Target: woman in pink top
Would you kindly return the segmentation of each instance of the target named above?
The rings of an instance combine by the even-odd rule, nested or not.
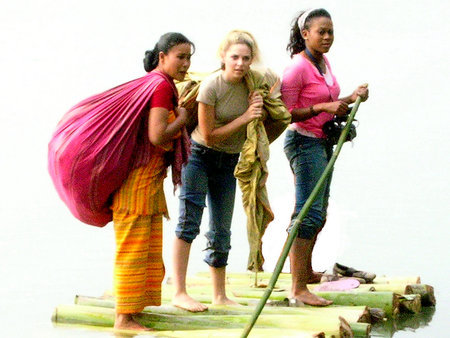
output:
[[[296,196],[295,208],[288,231],[291,229],[298,214],[310,195],[332,155],[333,145],[328,142],[322,130],[324,123],[332,119],[334,115],[345,115],[348,110],[348,105],[356,101],[357,96],[361,96],[364,102],[368,97],[367,85],[360,86],[349,96],[339,98],[340,88],[331,70],[331,66],[324,54],[328,52],[334,40],[333,25],[330,14],[325,9],[313,9],[301,13],[294,22],[287,50],[291,53],[292,61],[284,70],[282,85],[282,97],[292,115],[292,123],[286,134],[284,149],[294,175]],[[306,286],[308,282],[316,282],[320,280],[321,275],[312,271],[311,256],[317,235],[325,224],[331,179],[330,175],[300,226],[289,255],[290,259],[292,279],[291,300],[317,306],[325,306],[332,303],[309,292]]]

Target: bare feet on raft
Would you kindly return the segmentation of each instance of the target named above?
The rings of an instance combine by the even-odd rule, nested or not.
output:
[[[218,296],[213,298],[212,303],[214,305],[231,305],[235,306],[240,305],[240,304],[230,299],[225,296]]]
[[[154,331],[150,328],[146,327],[139,323],[133,318],[133,314],[116,314],[115,320],[114,329],[120,330],[124,330],[145,331]]]
[[[307,305],[316,306],[327,306],[332,304],[333,302],[329,300],[327,300],[314,294],[310,292],[305,290],[300,292],[295,296],[290,299],[294,298],[294,299],[303,303]]]
[[[202,312],[208,310],[207,306],[197,301],[185,293],[175,295],[172,300],[172,305],[179,308],[192,312]]]

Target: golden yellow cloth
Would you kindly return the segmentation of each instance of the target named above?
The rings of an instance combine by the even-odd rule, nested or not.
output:
[[[116,312],[121,313],[138,313],[142,311],[145,306],[156,306],[161,305],[161,286],[165,272],[162,255],[162,215],[153,216],[149,215],[144,216],[125,214],[114,214],[114,226],[116,238],[116,256],[114,270],[114,294],[116,298]]]
[[[268,113],[264,122],[255,119],[247,125],[247,138],[244,144],[239,161],[235,169],[235,176],[238,180],[242,195],[243,206],[247,216],[247,232],[250,250],[247,269],[253,271],[262,271],[264,260],[262,253],[262,238],[268,224],[273,220],[274,216],[270,206],[265,184],[268,176],[267,162],[269,158],[269,144],[279,136],[291,122],[291,115],[281,99],[279,76],[269,70],[262,72],[251,70],[244,77],[250,92],[257,91],[263,96],[264,110]]]
[[[132,171],[129,176],[114,196],[112,205],[116,244],[116,250],[114,270],[114,292],[116,299],[116,312],[121,313],[139,313],[147,306],[161,304],[161,285],[165,273],[162,255],[162,215],[168,216],[163,186],[163,182],[167,172],[167,168],[164,158],[165,150],[154,147],[151,160],[148,164]]]
[[[153,215],[162,214],[167,216],[167,207],[163,187],[164,179],[167,175],[167,170],[164,158],[164,153],[162,150],[159,156],[153,156],[148,164],[132,171],[129,176],[124,182],[121,187],[115,194],[113,198],[112,209],[113,213],[118,213],[122,214],[126,213],[140,215]]]

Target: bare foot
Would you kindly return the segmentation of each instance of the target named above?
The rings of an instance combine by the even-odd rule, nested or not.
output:
[[[153,329],[146,327],[139,323],[133,318],[133,314],[121,314],[117,313],[116,316],[115,321],[114,328],[120,330],[125,330],[146,331],[153,331]]]
[[[309,285],[310,284],[320,283],[323,275],[323,273],[319,272],[312,271],[310,274],[308,281]]]
[[[230,299],[225,296],[220,296],[213,298],[212,304],[215,305],[240,305],[240,304]]]
[[[333,302],[329,300],[327,300],[312,293],[308,291],[304,290],[304,291],[299,292],[294,298],[298,301],[302,302],[307,305],[316,306],[327,306],[332,304]]]
[[[208,310],[208,307],[192,298],[188,295],[188,294],[184,293],[183,294],[175,295],[172,300],[172,305],[191,312],[202,312]]]

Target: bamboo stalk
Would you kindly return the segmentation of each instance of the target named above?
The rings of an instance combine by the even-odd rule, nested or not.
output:
[[[219,338],[234,337],[238,337],[242,330],[241,328],[235,329],[216,328],[214,329],[188,330],[166,331],[148,331],[120,330],[109,327],[91,326],[80,324],[76,324],[54,323],[55,326],[69,328],[78,327],[78,328],[94,330],[100,332],[108,332],[117,337],[123,337],[148,336],[153,337],[192,338],[195,333],[195,338],[208,338],[215,337]],[[262,338],[285,337],[308,338],[325,338],[325,334],[323,332],[315,331],[303,331],[284,329],[282,331],[278,328],[258,328],[258,327],[253,330],[255,337]]]
[[[419,294],[421,297],[421,301],[423,306],[434,306],[436,305],[436,301],[434,293],[434,289],[432,286],[424,284],[414,284],[406,286],[405,294]]]
[[[288,330],[283,329],[282,334],[279,328],[254,328],[254,336],[260,338],[286,337],[307,338],[325,338],[325,334],[323,332],[315,331],[304,331],[300,332],[296,330]],[[238,337],[242,329],[216,329],[212,330],[195,330],[195,338],[217,338]],[[186,337],[193,338],[193,332],[189,330],[186,331],[173,331],[161,333],[164,337],[171,337],[182,338]]]
[[[356,288],[348,291],[357,292],[384,291],[397,293],[398,294],[405,294],[412,293],[412,287],[407,288],[409,284],[398,282],[394,283],[372,284],[361,284]],[[268,286],[259,282],[256,288],[248,284],[245,279],[240,281],[229,283],[228,290],[232,292],[235,290],[242,293],[243,292],[259,290],[262,291]],[[190,285],[190,293],[193,295],[212,295],[212,287],[210,279],[206,279],[202,282],[196,281]],[[274,287],[272,292],[280,292],[287,291],[290,287],[291,282],[286,280],[281,283],[279,281],[275,287]],[[425,288],[428,288],[426,286],[422,286],[422,291],[418,291],[415,293],[429,294],[432,298],[433,291]],[[173,286],[164,284],[163,287],[165,294],[173,293]],[[310,291],[314,292],[314,288],[319,284],[308,284],[307,286]]]
[[[373,280],[373,284],[387,284],[392,283],[397,284],[395,283],[410,284],[421,284],[421,280],[420,276],[378,276]]]
[[[421,280],[420,276],[377,276],[374,280],[372,284],[387,284],[391,283],[410,284],[421,284]],[[236,280],[244,279],[247,278],[250,282],[254,277],[254,272],[227,272],[227,277]],[[258,272],[258,276],[259,280],[269,280],[273,277],[273,272]],[[281,272],[277,280],[282,281],[291,281],[291,274],[289,273]],[[194,276],[209,278],[209,272],[198,272]],[[188,279],[193,277],[192,275]]]
[[[382,284],[361,284],[353,291],[360,291],[367,292],[371,291],[382,292],[388,291],[393,292],[399,294],[404,294],[406,293],[406,289],[408,284],[402,283],[384,283]]]
[[[247,279],[252,280],[254,277],[254,272],[227,272],[227,277],[239,280],[240,279],[244,279],[249,278]],[[258,278],[263,279],[269,279],[272,277],[273,273],[271,272],[258,272]],[[285,279],[290,281],[291,279],[291,274],[289,273],[280,273],[279,278],[280,279]],[[198,272],[194,275],[196,276],[203,277],[208,277],[210,273],[206,272]]]
[[[342,316],[349,322],[363,322],[370,323],[371,321],[369,310],[366,306],[332,306],[323,308],[313,307],[271,307],[269,306],[264,309],[264,314],[281,315],[313,316],[336,317]],[[190,312],[176,307],[163,304],[162,306],[149,306],[145,308],[143,312],[184,316],[202,316],[241,315],[248,315],[254,312],[254,307],[244,306],[209,305],[207,312]],[[113,301],[96,297],[81,296],[77,295],[75,298],[75,304],[80,305],[114,308],[115,304]]]
[[[316,198],[326,179],[330,174],[336,160],[345,141],[351,125],[362,98],[358,96],[347,120],[346,126],[344,128],[331,158],[324,171],[312,192],[308,198],[299,214],[295,220],[291,231],[288,236],[268,286],[257,307],[251,319],[245,328],[241,337],[247,337],[259,316],[277,281],[294,240],[297,235],[298,229],[301,223],[301,222],[308,212],[312,204]]]
[[[89,306],[73,305],[60,305],[55,310],[52,319],[54,322],[61,323],[78,324],[98,326],[105,326],[112,327],[114,324],[114,319],[115,313],[114,309],[108,308],[102,308]],[[191,330],[213,328],[221,327],[211,320],[205,320],[201,318],[193,317],[174,316],[159,314],[142,313],[139,317],[139,322],[146,327],[150,327],[156,330]],[[232,323],[227,323],[226,327],[233,328],[241,327]]]
[[[420,295],[416,294],[411,294],[407,295],[403,295],[399,298],[400,312],[416,313],[420,313],[422,308],[421,297]]]
[[[334,305],[359,306],[367,306],[370,308],[380,308],[385,311],[386,315],[389,317],[398,313],[399,311],[398,295],[392,292],[357,292],[351,291],[343,292],[334,291],[330,292],[315,292],[313,293],[328,300],[332,300]],[[243,293],[237,291],[232,292],[236,297],[243,298],[248,297],[254,299],[261,295],[262,291],[250,291]],[[275,300],[282,300],[288,297],[288,292],[278,292],[270,295],[270,299]]]
[[[386,318],[386,314],[385,313],[382,309],[378,308],[369,308],[370,318],[370,323],[374,323],[379,322]]]
[[[339,317],[340,325],[339,337],[352,337],[354,336],[351,328],[349,324],[343,317]]]
[[[243,328],[251,315],[199,316],[179,316],[143,313],[139,317],[139,322],[143,325],[160,331],[163,330],[191,330],[223,328],[225,326],[228,328]],[[276,327],[300,332],[323,332],[327,335],[338,335],[340,328],[340,321],[335,317],[324,318],[323,316],[273,315],[262,315],[258,326],[261,328],[272,328]],[[114,310],[109,308],[104,308],[76,305],[61,305],[56,308],[52,320],[57,323],[76,324],[100,326],[112,327],[114,323]]]
[[[371,329],[372,328],[371,324],[365,323],[353,322],[349,322],[349,325],[354,336],[355,337],[367,337],[370,335]]]

